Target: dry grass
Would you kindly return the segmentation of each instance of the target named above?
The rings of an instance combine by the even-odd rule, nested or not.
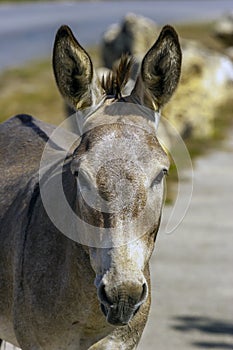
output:
[[[24,113],[31,114],[36,117],[56,124],[63,120],[63,105],[62,100],[59,94],[54,81],[50,64],[47,60],[42,62],[36,62],[26,67],[12,69],[4,72],[0,77],[0,92],[1,98],[0,100],[1,120],[4,120],[18,113]]]
[[[23,113],[27,113],[47,122],[54,124],[59,124],[64,118],[65,113],[63,101],[57,89],[53,75],[51,60],[43,60],[45,61],[34,62],[21,67],[7,70],[0,74],[0,121],[3,121],[16,114]],[[95,57],[94,61],[95,65],[99,65],[98,55],[98,48],[90,48],[89,52],[92,57]]]
[[[213,30],[215,23],[214,21],[210,22],[191,23],[183,24],[176,24],[175,27],[180,37],[185,38],[183,39],[195,40],[201,42],[205,47],[210,49],[214,49],[220,52],[223,52],[225,47],[224,46],[213,34]]]

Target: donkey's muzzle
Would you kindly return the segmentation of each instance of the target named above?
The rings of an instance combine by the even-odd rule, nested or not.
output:
[[[124,285],[123,288],[114,289],[114,294],[108,294],[106,291],[105,285],[102,283],[98,289],[98,296],[101,303],[101,309],[106,317],[107,322],[115,326],[124,326],[128,324],[135,314],[136,314],[140,307],[146,299],[148,294],[148,288],[146,283],[139,286],[135,284],[135,288],[130,287],[130,292],[127,293],[127,289]]]

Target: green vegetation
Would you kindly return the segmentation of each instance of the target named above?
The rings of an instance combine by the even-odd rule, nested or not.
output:
[[[221,145],[221,141],[223,141],[229,127],[233,125],[233,100],[229,102],[224,106],[219,107],[216,111],[216,115],[214,128],[214,132],[212,138],[207,141],[200,138],[192,138],[185,140],[188,149],[192,159],[202,154],[206,153],[212,149],[216,147],[216,145]]]

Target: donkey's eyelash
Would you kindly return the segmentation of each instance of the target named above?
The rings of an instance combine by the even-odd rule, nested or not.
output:
[[[151,187],[153,187],[153,186],[158,184],[161,183],[161,182],[163,178],[163,177],[168,175],[168,170],[164,168],[164,169],[161,170],[152,182]]]
[[[78,177],[79,173],[78,169],[77,171],[76,169],[73,174],[75,177]]]

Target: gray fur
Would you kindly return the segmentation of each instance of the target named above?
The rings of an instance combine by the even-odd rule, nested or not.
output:
[[[142,96],[152,96],[146,92],[152,85],[147,78],[137,84],[132,94],[123,98],[106,96],[96,79],[90,58],[77,42],[69,28],[63,26],[57,34],[54,53],[54,67],[57,84],[64,97],[76,108],[91,107],[92,112],[90,116],[80,113],[78,117],[83,118],[83,134],[81,140],[67,152],[60,143],[49,137],[56,128],[26,115],[18,115],[2,124],[0,130],[0,160],[1,164],[0,213],[0,337],[26,350],[87,350],[114,349],[131,350],[136,348],[146,323],[150,306],[150,285],[149,262],[159,226],[163,201],[163,176],[169,165],[167,156],[157,140],[153,115],[157,110],[142,114]],[[112,247],[87,246],[69,238],[57,228],[44,206],[42,199],[43,186],[50,184],[63,171],[63,189],[70,207],[83,222],[88,223],[91,227],[117,229],[117,235],[112,237]],[[81,191],[93,186],[108,210],[103,211],[91,207],[85,201]],[[53,160],[39,183],[39,171],[41,158],[46,145],[50,155],[64,154],[65,163]],[[172,94],[171,84],[176,85],[178,72],[172,83],[164,70],[162,80],[169,83],[163,85],[164,102]],[[166,29],[158,45],[166,50],[167,42],[177,45],[177,39]],[[121,232],[130,238],[125,245],[116,245]],[[135,226],[135,221],[143,212],[146,221]],[[72,140],[75,135],[63,130],[63,137]],[[62,212],[60,217],[68,228],[71,224]],[[148,69],[146,62],[142,68],[140,80]],[[123,222],[128,223],[127,233],[122,231]],[[180,61],[179,50],[175,50],[176,60]],[[70,60],[65,57],[68,52],[74,58]],[[55,194],[53,205],[59,207]],[[75,85],[79,91],[70,90]],[[77,78],[81,85],[73,83]],[[157,100],[163,100],[161,93]],[[95,173],[97,162],[100,166]],[[156,52],[152,53],[156,62]],[[102,103],[95,109],[102,98]],[[123,180],[124,185],[118,189]],[[75,76],[69,73],[76,71]],[[130,197],[129,206],[126,200]]]

